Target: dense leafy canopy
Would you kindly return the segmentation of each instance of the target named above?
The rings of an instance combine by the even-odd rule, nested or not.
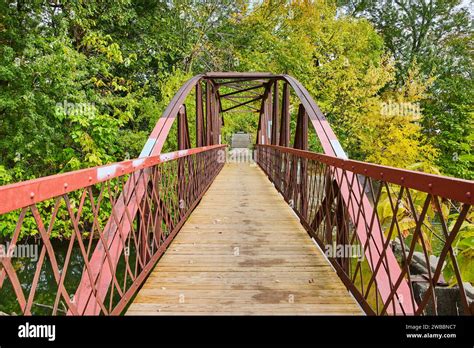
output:
[[[207,71],[266,71],[292,74],[305,85],[326,114],[350,157],[385,164],[469,178],[474,178],[472,147],[473,136],[472,27],[468,10],[455,0],[419,1],[282,1],[176,1],[122,0],[111,2],[98,0],[84,1],[63,0],[47,2],[28,0],[7,1],[0,1],[0,184],[111,162],[137,156],[155,122],[183,81],[195,74]],[[255,114],[227,115],[223,140],[239,129],[254,133],[257,123]],[[381,106],[391,103],[420,103],[421,117],[413,118],[399,113],[384,115]],[[172,150],[177,142],[171,138],[164,150]],[[311,143],[314,150],[319,148],[313,133]],[[296,114],[296,98],[291,113]]]
[[[384,39],[386,49],[395,60],[396,66],[396,78],[392,84],[393,89],[405,83],[410,77],[409,72],[414,63],[419,67],[421,80],[426,81],[432,79],[426,94],[420,101],[423,112],[421,123],[423,134],[429,139],[432,146],[438,149],[438,156],[435,162],[444,174],[473,179],[474,157],[472,153],[474,122],[473,111],[474,89],[473,80],[474,59],[472,47],[473,35],[472,9],[468,8],[469,1],[453,0],[419,1],[393,0],[341,0],[345,12],[360,18],[368,18]]]

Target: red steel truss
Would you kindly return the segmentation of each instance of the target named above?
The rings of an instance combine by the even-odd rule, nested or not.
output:
[[[121,314],[222,167],[225,161],[221,132],[225,116],[240,111],[259,114],[256,140],[257,162],[295,211],[308,232],[322,249],[334,244],[361,248],[364,259],[358,260],[344,256],[329,257],[340,278],[368,314],[416,315],[429,313],[438,314],[436,287],[447,285],[441,273],[448,262],[454,273],[454,285],[458,290],[462,314],[472,314],[474,310],[467,297],[457,257],[456,239],[467,225],[472,226],[472,206],[473,182],[387,167],[349,160],[325,117],[306,89],[292,76],[260,73],[211,72],[193,77],[180,88],[153,129],[138,159],[53,176],[0,187],[0,219],[13,220],[16,226],[11,238],[3,238],[12,246],[19,244],[24,232],[36,232],[42,246],[31,280],[21,278],[10,257],[0,257],[0,292],[12,291],[17,301],[17,313],[32,314],[39,293],[38,284],[45,268],[51,268],[56,288],[49,314]],[[435,236],[439,250],[436,267],[427,267],[426,274],[413,275],[410,270],[415,252],[421,252],[428,266],[435,250],[426,237],[427,232]],[[58,230],[70,232],[67,252],[61,258],[50,236]],[[176,119],[178,152],[160,154]],[[325,154],[308,152],[308,133],[312,126]],[[187,98],[194,92],[194,120],[188,120]],[[291,100],[296,100],[296,127],[291,129]],[[71,272],[77,272],[77,263],[81,270],[79,282],[70,280]],[[421,284],[427,290],[419,296],[413,289]],[[194,123],[195,143],[191,143],[190,122]],[[409,220],[414,233],[408,236],[405,226]],[[439,226],[439,231],[429,231],[432,221]],[[394,252],[395,243],[402,249],[398,254]]]

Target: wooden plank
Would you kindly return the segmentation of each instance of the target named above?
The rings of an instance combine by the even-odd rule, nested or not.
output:
[[[264,314],[295,315],[321,314],[362,315],[362,311],[329,264],[301,225],[298,218],[258,167],[245,164],[227,164],[223,169],[146,281],[128,310],[126,315],[225,315],[229,314],[246,315]]]
[[[173,304],[135,303],[128,310],[128,315],[257,315],[352,315],[360,315],[361,311],[357,308],[352,308],[345,304],[338,305],[336,304],[298,304],[294,303],[282,304],[278,303],[262,304],[201,304]]]

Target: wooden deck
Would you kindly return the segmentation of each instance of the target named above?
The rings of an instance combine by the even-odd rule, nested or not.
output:
[[[298,218],[258,167],[245,164],[227,164],[219,175],[148,278],[128,310],[127,315],[225,315],[230,314],[247,315],[294,314],[355,315],[363,313],[322,254],[300,224]]]

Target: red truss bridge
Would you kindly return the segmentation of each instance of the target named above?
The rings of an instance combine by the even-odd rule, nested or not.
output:
[[[0,256],[0,297],[13,299],[6,312],[27,315],[42,313],[55,315],[184,314],[313,314],[402,315],[450,314],[469,315],[474,313],[472,285],[462,276],[458,244],[464,232],[472,227],[474,216],[472,206],[473,182],[372,164],[348,159],[329,123],[305,88],[291,76],[266,73],[229,73],[211,72],[193,77],[180,88],[157,123],[138,159],[41,178],[0,187],[0,218],[15,222],[12,237],[3,237],[4,245],[20,246],[22,233],[33,230],[37,236],[38,255],[27,277],[7,254]],[[227,145],[222,145],[221,127],[234,112],[253,113],[259,124],[251,164],[229,161]],[[65,248],[60,249],[50,235],[65,229],[71,232]],[[177,152],[161,153],[166,139],[177,136]],[[318,138],[322,152],[307,151],[310,132]],[[48,273],[51,286],[45,291],[43,284]],[[297,111],[291,123],[291,110]]]

